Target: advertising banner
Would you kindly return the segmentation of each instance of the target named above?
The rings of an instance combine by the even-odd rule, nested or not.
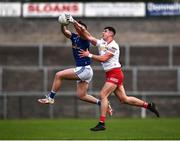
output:
[[[83,12],[83,4],[81,3],[57,3],[53,2],[55,3],[24,3],[23,6],[23,17],[55,17],[59,16],[62,13],[68,13],[74,16],[82,16]]]
[[[10,2],[12,3],[8,2],[0,2],[0,17],[20,17],[21,15],[21,3],[15,2]]]
[[[147,3],[147,15],[152,16],[173,16],[180,15],[180,3]]]
[[[85,16],[90,17],[144,17],[146,14],[146,10],[145,3],[141,2],[133,3],[135,2],[116,2],[112,3],[108,2],[96,2],[92,3],[85,3]]]

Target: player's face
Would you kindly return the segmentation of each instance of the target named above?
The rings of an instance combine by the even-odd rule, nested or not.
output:
[[[105,40],[110,36],[113,34],[107,29],[104,29],[102,33],[102,38]]]

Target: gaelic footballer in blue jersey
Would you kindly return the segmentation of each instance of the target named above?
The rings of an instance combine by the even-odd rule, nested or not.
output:
[[[90,42],[82,37],[81,35],[77,33],[73,33],[69,30],[68,29],[68,25],[61,24],[61,30],[62,32],[67,38],[71,40],[72,44],[72,49],[73,55],[76,65],[74,68],[71,68],[67,69],[57,72],[54,78],[54,80],[51,91],[46,97],[42,99],[38,99],[38,103],[39,102],[43,104],[53,104],[56,93],[60,90],[63,80],[76,80],[77,82],[77,95],[79,98],[79,99],[87,102],[96,104],[100,105],[101,104],[100,100],[87,93],[88,87],[89,87],[89,83],[91,80],[93,76],[93,71],[90,65],[91,63],[91,61],[89,57],[80,57],[79,51],[82,50],[89,50],[90,44]],[[111,115],[112,115],[112,110],[110,104],[107,112]],[[87,29],[87,26],[83,23],[79,21],[79,25],[80,24],[85,28]]]

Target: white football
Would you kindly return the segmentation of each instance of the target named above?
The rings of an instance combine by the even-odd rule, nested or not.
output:
[[[69,22],[66,17],[65,14],[66,13],[62,13],[58,18],[58,22],[64,25],[68,25],[69,23]]]

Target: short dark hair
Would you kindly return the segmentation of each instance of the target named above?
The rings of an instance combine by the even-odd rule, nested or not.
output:
[[[105,27],[104,29],[108,29],[108,30],[113,32],[114,36],[116,33],[116,32],[115,28],[108,26],[109,27]]]
[[[78,21],[78,23],[82,25],[87,29],[87,25],[81,21]]]

